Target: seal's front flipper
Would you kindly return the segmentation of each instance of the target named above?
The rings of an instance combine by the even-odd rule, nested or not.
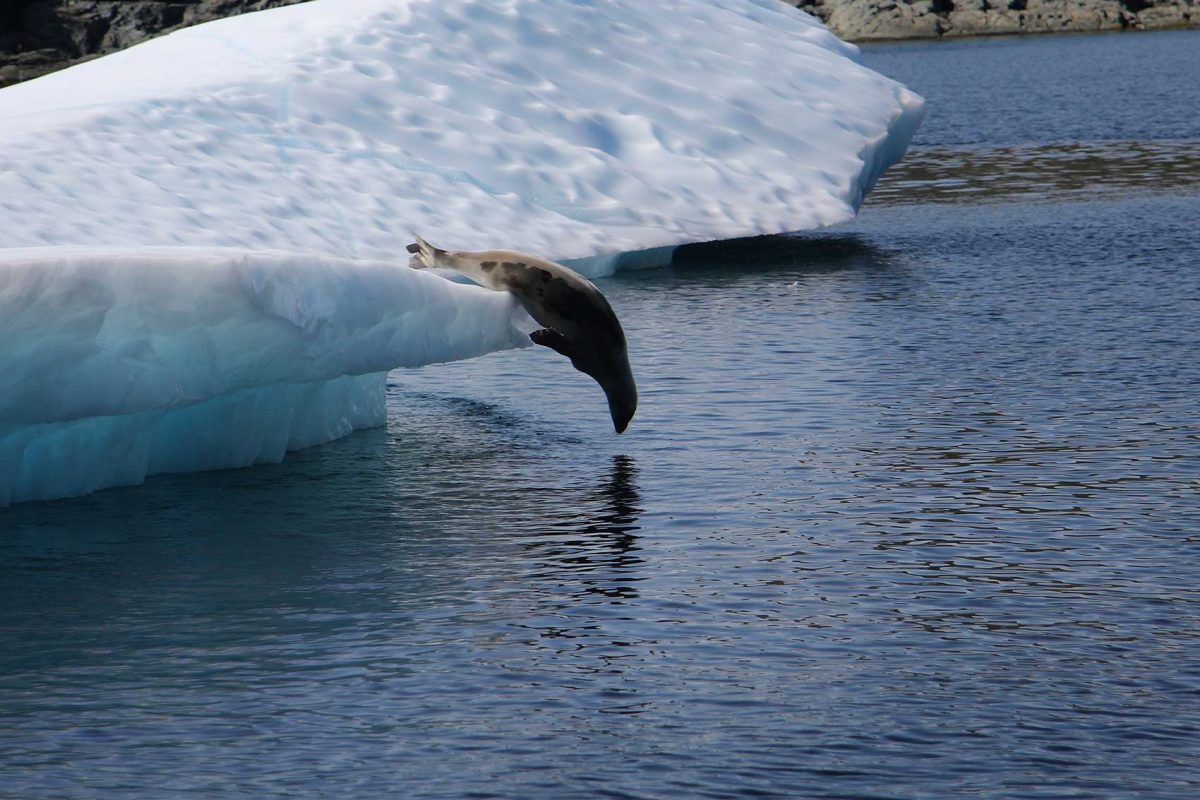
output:
[[[573,358],[573,351],[566,338],[560,333],[551,329],[540,329],[530,334],[530,338],[535,344],[547,347],[568,358]]]

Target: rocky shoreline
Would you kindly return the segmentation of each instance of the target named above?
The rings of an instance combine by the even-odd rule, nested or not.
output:
[[[1200,27],[1200,0],[783,0],[820,18],[841,38],[855,42],[991,35],[1171,29]]]
[[[1140,30],[1200,27],[1200,0],[783,0],[821,18],[841,39],[858,42],[982,35]],[[0,86],[21,82],[81,61],[127,47],[152,36],[213,19],[306,1],[303,0],[36,0],[6,0],[0,8]]]

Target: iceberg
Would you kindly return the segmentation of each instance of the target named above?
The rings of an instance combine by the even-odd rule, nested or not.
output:
[[[173,248],[133,250],[95,247],[0,250],[0,481],[0,504],[81,494],[108,486],[141,482],[146,475],[240,466],[280,460],[287,450],[328,442],[356,429],[383,424],[386,374],[390,369],[467,358],[528,343],[524,312],[510,295],[451,281],[391,263],[283,253]]]
[[[527,343],[528,320],[508,296],[406,269],[404,248],[414,231],[456,249],[516,248],[564,262],[593,277],[662,260],[683,243],[809,229],[850,219],[883,171],[902,156],[924,113],[921,97],[858,64],[856,49],[781,0],[557,1],[446,3],[435,0],[315,0],[190,28],[0,92],[0,504],[81,494],[159,473],[248,465],[384,422],[384,377],[389,369],[470,357]]]

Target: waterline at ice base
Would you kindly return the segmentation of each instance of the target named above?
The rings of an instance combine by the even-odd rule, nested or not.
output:
[[[848,220],[884,170],[901,157],[924,113],[920,97],[857,63],[857,53],[810,17],[778,0],[575,3],[521,0],[497,4],[451,4],[421,0],[318,0],[198,26],[0,92],[0,503],[64,497],[143,480],[149,474],[250,465],[384,422],[384,377],[389,369],[464,358],[528,343],[528,320],[511,297],[409,270],[404,246],[416,230],[456,249],[516,248],[569,264],[592,277],[663,261],[679,244],[815,228]]]

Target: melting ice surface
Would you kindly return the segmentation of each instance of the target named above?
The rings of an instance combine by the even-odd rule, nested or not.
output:
[[[513,248],[567,261],[595,277],[621,267],[623,254],[698,241],[811,228],[848,220],[884,170],[902,155],[924,112],[920,97],[857,63],[857,50],[780,0],[616,0],[601,4],[540,0],[455,5],[430,0],[320,0],[193,27],[0,93],[0,503],[80,494],[158,473],[247,465],[382,422],[384,375],[391,368],[464,358],[524,343],[524,318],[509,297],[408,270],[403,248],[414,230],[451,249]]]

